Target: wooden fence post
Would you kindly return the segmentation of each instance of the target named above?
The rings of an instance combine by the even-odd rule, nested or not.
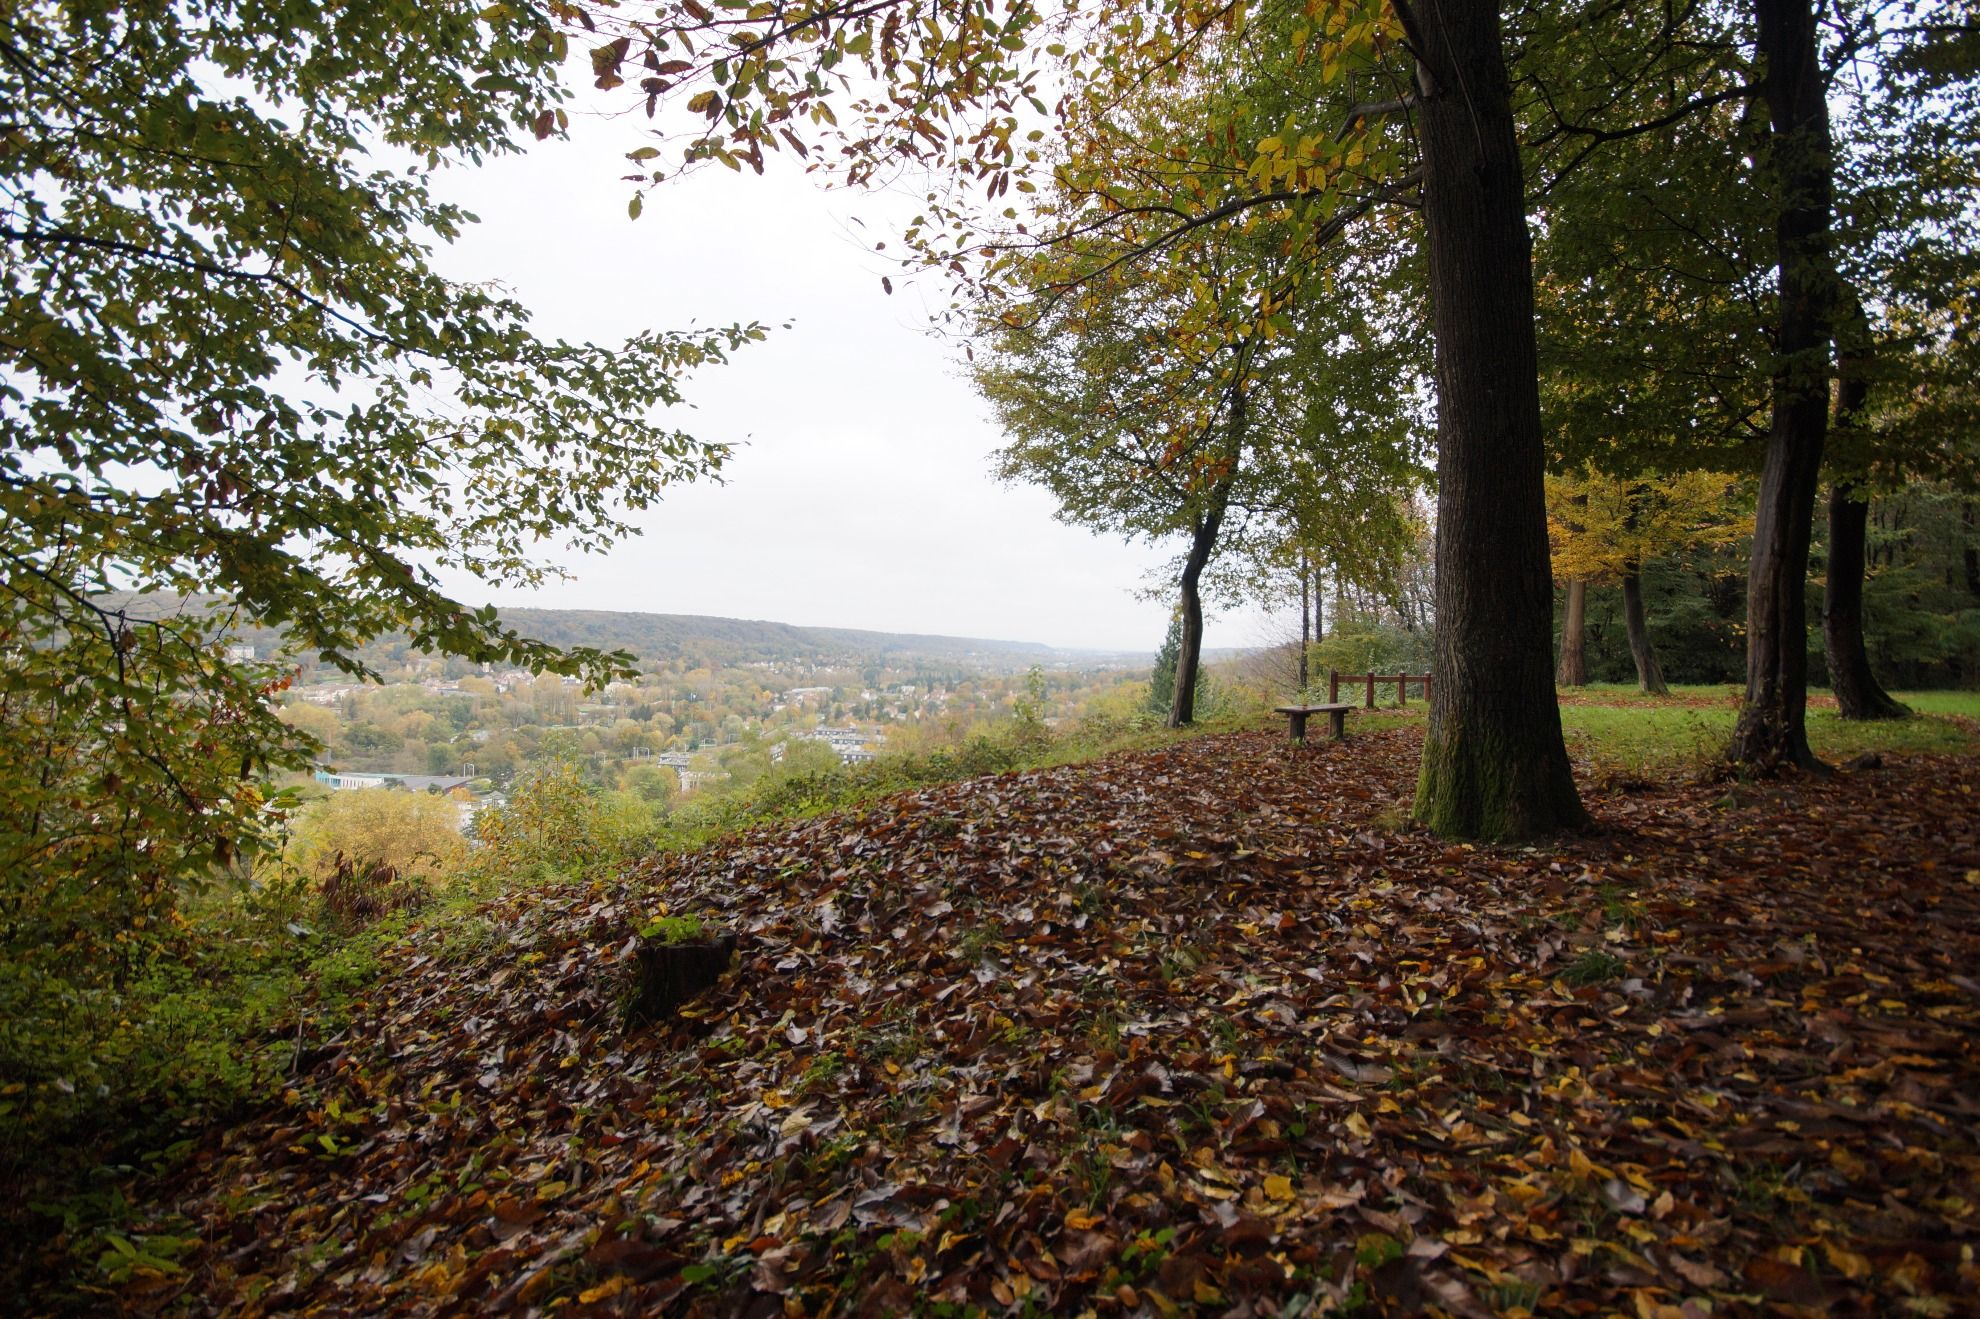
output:
[[[1329,690],[1328,703],[1333,704],[1338,703],[1339,693],[1339,675],[1337,671],[1330,667],[1328,671]]]
[[[1407,697],[1406,693],[1407,685],[1407,674],[1400,674],[1398,680],[1397,707],[1401,708],[1406,705]]]
[[[1376,709],[1375,688],[1375,676],[1372,670],[1366,675],[1366,685],[1365,708],[1371,711]]]

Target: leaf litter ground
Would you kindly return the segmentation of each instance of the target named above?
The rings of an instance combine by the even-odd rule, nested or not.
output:
[[[490,906],[492,942],[434,927],[401,945],[336,1055],[298,1081],[282,1105],[218,1137],[157,1203],[202,1241],[182,1276],[137,1278],[120,1297],[132,1309],[363,1314],[1056,1314],[1960,1312],[1980,1293],[1980,763],[1923,756],[1832,779],[1769,786],[1675,785],[1591,798],[1602,831],[1541,849],[1454,846],[1401,825],[1420,736],[1406,727],[1296,750],[1261,732],[921,791],[654,862],[613,882],[533,891]],[[637,929],[664,912],[737,932],[737,968],[674,1023],[628,1031],[618,1019]]]

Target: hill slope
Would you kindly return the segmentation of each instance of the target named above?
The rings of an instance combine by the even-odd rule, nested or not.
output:
[[[794,661],[854,667],[881,661],[917,661],[1008,669],[1072,659],[1088,664],[1147,664],[1151,653],[1063,650],[1039,643],[923,634],[906,634],[706,616],[619,611],[520,608],[501,611],[502,620],[528,636],[563,647],[578,646],[628,650],[648,662],[664,662],[682,658],[715,666],[761,661]],[[134,615],[154,617],[188,608],[215,608],[222,598],[123,594],[101,597],[107,608],[129,608]],[[404,636],[383,637],[359,653],[370,663],[403,657],[407,645]],[[281,644],[284,635],[276,629],[243,627],[235,631],[239,639],[270,653]]]
[[[419,932],[401,948],[338,1054],[298,1081],[285,1104],[212,1143],[158,1207],[188,1216],[202,1244],[184,1277],[142,1281],[124,1300],[218,1312],[868,1314],[941,1306],[1039,1314],[1277,1313],[1305,1297],[1395,1314],[1529,1309],[1648,1313],[1698,1297],[1735,1310],[1770,1300],[1880,1312],[1969,1288],[1980,1170],[1980,888],[1980,765],[1944,757],[1772,790],[1677,788],[1592,801],[1610,831],[1548,851],[1460,847],[1377,823],[1408,790],[1417,734],[1397,729],[1289,754],[1277,735],[1232,735],[1076,766],[968,782],[759,833],[601,885],[560,887],[490,905],[478,926]],[[615,1020],[635,930],[663,907],[736,930],[739,968],[671,1025],[626,1032]]]

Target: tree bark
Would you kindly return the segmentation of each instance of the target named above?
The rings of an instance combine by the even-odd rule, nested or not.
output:
[[[1418,63],[1424,210],[1437,368],[1438,436],[1435,681],[1414,810],[1418,820],[1447,836],[1505,838],[1543,835],[1585,822],[1562,737],[1553,681],[1551,575],[1545,517],[1530,240],[1496,4],[1470,0],[1399,4]]]
[[[1567,581],[1565,588],[1565,603],[1559,662],[1556,674],[1558,686],[1577,687],[1586,685],[1585,632],[1586,582],[1580,578]]]
[[[1640,564],[1632,559],[1624,565],[1621,582],[1623,595],[1626,632],[1641,692],[1654,695],[1668,695],[1668,689],[1648,633],[1642,597]]]
[[[1175,677],[1176,685],[1167,723],[1172,728],[1184,727],[1194,722],[1194,701],[1200,664],[1203,617],[1200,593],[1201,576],[1214,553],[1228,505],[1231,483],[1221,479],[1211,490],[1206,508],[1192,523],[1192,538],[1181,578],[1183,624]],[[1241,349],[1229,400],[1228,437],[1232,471],[1241,448],[1248,420],[1244,384],[1249,349]]]
[[[1972,596],[1980,601],[1980,549],[1969,543],[1963,553],[1963,564],[1966,587]],[[1969,530],[1969,539],[1973,529],[1980,524],[1976,517],[1975,504],[1971,500],[1962,502],[1962,522]]]
[[[1200,664],[1203,617],[1200,593],[1200,579],[1214,549],[1224,510],[1220,506],[1194,524],[1190,546],[1180,581],[1183,625],[1177,659],[1174,690],[1167,725],[1172,728],[1186,727],[1194,721],[1194,699]]]
[[[1775,224],[1780,290],[1770,433],[1761,479],[1748,584],[1747,678],[1744,702],[1727,754],[1732,763],[1749,772],[1767,774],[1788,766],[1820,768],[1807,743],[1805,716],[1807,677],[1805,586],[1815,498],[1828,422],[1829,351],[1836,285],[1830,238],[1833,183],[1832,143],[1811,0],[1755,0],[1759,47],[1765,67],[1765,98],[1772,118],[1768,161],[1776,194]]]
[[[1311,577],[1309,562],[1302,553],[1299,572],[1301,611],[1301,632],[1297,671],[1299,692],[1303,695],[1309,684],[1309,651],[1311,644],[1311,616],[1309,612]]]
[[[1832,486],[1829,504],[1829,551],[1823,620],[1831,687],[1843,719],[1870,720],[1903,718],[1911,712],[1888,694],[1875,677],[1869,663],[1862,616],[1869,503],[1854,497],[1854,487],[1839,481]]]

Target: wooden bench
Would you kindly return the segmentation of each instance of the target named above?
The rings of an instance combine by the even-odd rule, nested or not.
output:
[[[1306,723],[1310,716],[1323,713],[1329,715],[1331,736],[1338,741],[1345,738],[1345,718],[1352,705],[1343,703],[1331,703],[1315,705],[1298,705],[1275,707],[1275,711],[1288,716],[1290,738],[1295,743],[1304,743]]]

